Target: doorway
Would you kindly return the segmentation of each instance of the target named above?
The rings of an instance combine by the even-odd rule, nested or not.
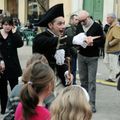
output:
[[[18,0],[7,0],[7,10],[10,14],[12,17],[18,17]]]

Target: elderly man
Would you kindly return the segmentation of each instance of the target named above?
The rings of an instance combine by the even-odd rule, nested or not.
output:
[[[107,81],[111,82],[115,82],[116,78],[116,76],[120,71],[120,67],[118,63],[118,57],[120,54],[120,26],[116,19],[116,18],[115,14],[111,13],[107,15],[107,22],[109,25],[110,26],[106,35],[105,50],[105,55],[104,62],[109,71],[109,75]]]
[[[77,29],[77,34],[79,33],[83,33],[87,36],[96,36],[96,38],[97,39],[93,40],[93,43],[88,45],[86,48],[84,48],[80,46],[79,48],[78,61],[78,65],[79,73],[81,84],[88,92],[90,96],[90,102],[92,109],[93,112],[96,112],[96,106],[95,108],[96,98],[96,76],[98,60],[99,52],[99,47],[103,46],[104,44],[104,36],[102,28],[99,24],[93,21],[90,17],[88,12],[86,11],[82,11],[79,13],[80,21],[80,22]]]

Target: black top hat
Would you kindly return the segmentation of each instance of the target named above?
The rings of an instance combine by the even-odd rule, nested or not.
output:
[[[58,4],[52,7],[43,15],[41,19],[37,25],[41,27],[47,27],[49,22],[50,22],[56,18],[60,16],[63,16],[64,18],[63,5],[64,4]]]

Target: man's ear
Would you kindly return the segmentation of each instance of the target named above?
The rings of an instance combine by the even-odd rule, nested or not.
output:
[[[52,28],[52,23],[50,22],[49,21],[48,26],[51,30]]]

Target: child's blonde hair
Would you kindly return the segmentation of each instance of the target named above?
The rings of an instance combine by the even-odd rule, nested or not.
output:
[[[51,114],[51,120],[91,120],[92,114],[91,108],[86,96],[86,94],[82,87],[78,86],[69,86],[65,88],[64,89],[57,97],[53,102],[50,108]]]

